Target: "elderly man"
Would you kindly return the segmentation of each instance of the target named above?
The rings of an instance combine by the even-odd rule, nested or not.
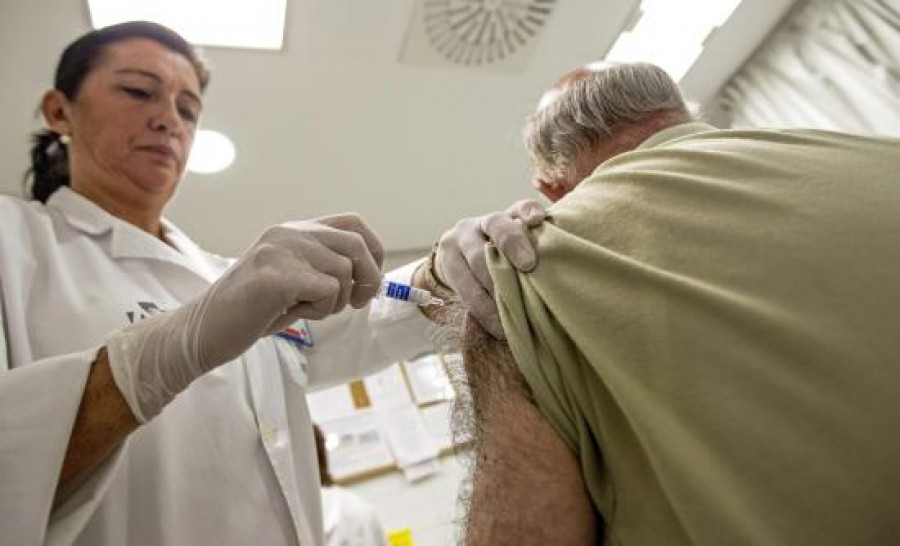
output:
[[[472,312],[463,336],[477,442],[467,538],[469,544],[862,544],[891,544],[900,528],[894,509],[900,502],[900,345],[895,341],[900,328],[900,141],[809,130],[718,130],[693,118],[672,79],[651,64],[624,64],[578,69],[556,83],[527,124],[526,141],[534,163],[536,187],[553,202],[546,222],[533,230],[538,265],[529,273],[516,272],[491,246],[486,253],[507,345],[484,333],[500,334],[482,294],[466,293],[466,272],[436,271],[438,278],[457,290]],[[460,235],[453,230],[444,235],[438,253]]]

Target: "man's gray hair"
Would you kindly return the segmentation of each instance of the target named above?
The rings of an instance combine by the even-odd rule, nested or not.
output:
[[[571,72],[558,81],[554,87],[544,95],[536,112],[529,117],[524,132],[525,142],[534,166],[541,175],[553,178],[566,177],[573,172],[575,158],[582,153],[591,151],[621,125],[640,120],[651,114],[665,112],[683,116],[685,121],[690,120],[692,116],[676,82],[662,69],[650,63],[622,63],[616,64],[590,65]]]

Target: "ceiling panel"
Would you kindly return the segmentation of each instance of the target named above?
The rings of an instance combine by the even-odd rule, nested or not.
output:
[[[413,1],[310,0],[289,2],[285,51],[271,52],[210,48],[205,51],[213,66],[213,79],[207,96],[204,126],[227,133],[237,145],[237,159],[230,169],[216,175],[187,175],[167,214],[205,247],[224,254],[240,253],[268,224],[344,211],[359,211],[379,233],[389,251],[427,248],[438,235],[458,219],[502,207],[522,197],[533,196],[519,132],[524,118],[548,83],[573,66],[599,58],[608,49],[638,0],[587,1],[559,0],[523,70],[498,73],[452,67],[428,67],[399,62],[414,6]],[[0,12],[0,67],[8,77],[0,101],[4,122],[0,135],[0,192],[18,193],[27,155],[26,134],[38,126],[34,113],[41,92],[49,84],[55,58],[70,38],[88,29],[88,16],[82,3],[50,0],[4,0]],[[706,93],[705,76],[699,72],[690,80],[693,92]],[[720,58],[718,74],[734,68]],[[719,87],[721,78],[709,77],[710,86]],[[764,35],[772,21],[756,33]]]

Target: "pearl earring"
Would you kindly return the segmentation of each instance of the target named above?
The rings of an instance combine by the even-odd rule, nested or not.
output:
[[[60,142],[64,145],[68,145],[71,141],[71,139],[69,135],[65,134],[61,134],[59,138]]]

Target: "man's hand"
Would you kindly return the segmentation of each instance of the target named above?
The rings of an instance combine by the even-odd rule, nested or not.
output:
[[[498,339],[504,338],[494,297],[493,283],[487,268],[484,245],[488,242],[493,243],[515,268],[524,272],[532,270],[537,265],[537,257],[528,234],[528,229],[539,225],[545,220],[545,213],[541,204],[533,200],[523,200],[515,203],[504,211],[491,213],[484,216],[469,218],[459,221],[453,228],[442,235],[437,246],[434,271],[439,281],[453,290],[459,297],[470,314],[493,336]]]

